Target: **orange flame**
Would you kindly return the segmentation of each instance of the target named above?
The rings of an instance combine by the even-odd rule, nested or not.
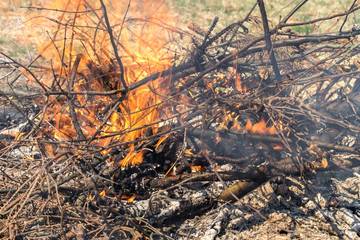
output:
[[[276,150],[282,150],[285,148],[280,145],[274,145],[273,149]]]
[[[247,132],[251,132],[253,127],[253,126],[250,120],[248,119],[247,123],[246,124],[245,129]]]
[[[252,124],[250,120],[248,120],[246,125],[245,127],[246,131],[254,133],[261,133],[274,135],[277,133],[276,130],[275,126],[267,127],[264,118],[260,118],[262,119],[257,123],[253,125]]]
[[[236,76],[235,83],[235,87],[238,91],[242,93],[246,93],[247,92],[247,88],[246,85],[243,85],[241,79],[241,77],[239,73],[237,73]]]
[[[113,49],[102,15],[101,6],[98,0],[54,0],[44,7],[63,11],[41,11],[42,16],[27,22],[26,30],[29,38],[37,42],[45,42],[38,46],[38,50],[42,57],[52,63],[51,68],[41,80],[41,84],[47,89],[54,91],[90,92],[94,91],[101,92],[115,90],[123,88],[119,77],[121,73],[114,56]],[[141,86],[127,93],[126,97],[118,107],[117,111],[113,111],[105,124],[99,115],[107,106],[123,96],[119,94],[111,96],[79,94],[64,98],[49,97],[50,104],[43,116],[45,120],[54,127],[47,129],[47,135],[59,140],[68,140],[79,139],[78,133],[75,129],[70,106],[76,105],[75,114],[83,134],[87,140],[94,139],[92,143],[105,148],[115,141],[130,142],[145,136],[149,129],[155,134],[158,128],[158,124],[151,124],[161,118],[161,111],[157,110],[162,101],[162,95],[166,93],[170,78],[159,78],[145,86]],[[119,39],[118,49],[124,69],[124,80],[129,87],[143,78],[172,66],[173,55],[169,50],[169,26],[173,21],[173,16],[160,0],[146,1],[138,0],[131,3],[127,18],[123,21],[128,2],[104,0],[115,39]],[[130,166],[141,163],[145,150],[136,151],[134,145],[129,145],[128,154],[120,163],[124,166]],[[80,62],[76,69],[75,61],[78,57]],[[51,36],[42,34],[42,30],[49,32]],[[75,78],[72,84],[70,79],[73,74]],[[108,148],[102,154],[112,150]],[[50,150],[49,155],[53,154]]]
[[[192,149],[186,149],[184,152],[185,154],[194,155],[192,152]]]
[[[234,130],[240,131],[241,130],[241,126],[239,122],[238,122],[236,118],[234,122],[233,123],[233,127],[232,125],[231,129]]]
[[[158,148],[161,144],[162,143],[170,136],[167,135],[165,136],[160,139],[159,140],[155,147],[155,150],[159,149]]]
[[[126,167],[130,166],[131,167],[135,165],[140,164],[143,160],[143,156],[146,151],[147,150],[142,150],[138,152],[134,151],[134,145],[131,145],[130,150],[130,151],[124,159],[119,162],[120,166]]]
[[[106,191],[104,190],[98,194],[101,196],[104,197],[106,196]]]
[[[129,203],[130,203],[134,201],[137,195],[135,194],[130,197],[126,195],[123,194],[123,196],[122,194],[120,198],[123,200],[126,200],[128,204]]]
[[[196,165],[194,163],[190,163],[189,165],[192,171],[195,172],[205,172],[207,171],[205,167]]]

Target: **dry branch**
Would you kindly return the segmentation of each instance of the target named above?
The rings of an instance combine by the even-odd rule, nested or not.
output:
[[[271,36],[269,28],[267,16],[265,8],[264,1],[262,0],[258,0],[258,4],[260,9],[263,25],[264,31],[264,37],[266,45],[266,49],[267,49],[269,56],[270,54],[270,59],[273,69],[277,82],[280,82],[282,78],[279,70],[276,58],[274,53],[272,44],[271,40]]]

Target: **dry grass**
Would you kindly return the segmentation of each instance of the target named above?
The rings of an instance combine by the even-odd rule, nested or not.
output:
[[[202,0],[198,1],[186,0],[164,0],[178,15],[180,22],[184,23],[195,22],[199,25],[204,27],[209,26],[215,15],[220,17],[219,28],[240,20],[246,15],[256,1],[247,0],[247,1],[215,0]],[[307,21],[315,18],[324,17],[337,12],[342,12],[351,6],[353,0],[314,0],[306,3],[293,17],[289,22]],[[273,25],[277,24],[280,20],[282,18],[301,1],[297,0],[290,1],[278,0],[271,1],[265,0],[265,4],[269,19]],[[314,26],[296,27],[292,30],[302,33],[306,33],[318,29],[317,25]],[[337,21],[336,20],[319,27],[319,31],[323,32],[328,30]],[[255,10],[256,15],[260,16],[259,10]],[[350,21],[352,24],[352,15]]]

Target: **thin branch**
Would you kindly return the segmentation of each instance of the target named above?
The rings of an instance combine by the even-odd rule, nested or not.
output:
[[[43,11],[41,10],[52,11],[66,13],[72,13],[70,14],[77,13],[75,14],[82,13],[89,13],[101,10],[101,8],[97,9],[86,10],[82,11],[70,11],[58,9],[54,9],[41,7],[23,6],[18,7],[20,8],[29,9],[33,9]]]
[[[282,25],[286,24],[286,23],[300,8],[307,2],[309,1],[307,0],[301,0],[303,1],[299,3],[285,18],[281,21],[279,25],[281,26]]]
[[[69,111],[72,122],[79,139],[86,139],[85,135],[84,135],[80,125],[78,121],[77,116],[75,110],[75,102],[76,96],[70,96],[69,99],[70,102],[69,107],[70,111]],[[76,57],[71,73],[69,81],[69,89],[70,91],[73,90],[74,86],[74,82],[77,74],[77,70],[80,62],[83,55],[82,56],[81,54]]]
[[[120,39],[124,24],[125,21],[129,10],[131,5],[131,0],[129,0],[127,8],[123,18],[123,21],[122,21],[120,30],[118,35],[117,42],[118,44],[120,41]]]
[[[357,1],[358,0],[354,0],[350,8],[349,9],[349,10],[346,15],[344,20],[340,28],[339,32],[342,33],[342,30],[347,20],[349,13],[350,15],[350,10],[352,10],[352,9],[355,5]]]
[[[117,44],[115,42],[114,37],[112,32],[112,28],[110,24],[106,9],[106,7],[103,1],[104,0],[100,0],[101,5],[102,7],[104,19],[106,24],[110,39],[114,52],[114,53],[120,69],[120,75],[119,77],[125,91],[128,92],[129,90],[126,84],[125,79],[124,68],[121,60],[118,54]]]

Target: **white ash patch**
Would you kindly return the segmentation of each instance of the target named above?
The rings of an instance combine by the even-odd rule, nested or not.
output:
[[[257,209],[268,221],[263,220],[261,216],[237,202],[233,203],[218,203],[217,207],[201,217],[186,220],[179,228],[180,235],[189,237],[179,237],[179,239],[320,239],[360,239],[360,210],[359,197],[360,175],[356,172],[360,169],[356,168],[352,172],[341,170],[334,172],[324,172],[316,176],[306,179],[307,185],[298,177],[286,177],[286,191],[279,192],[280,188],[271,182],[264,184],[241,199],[243,203],[248,204]]]

